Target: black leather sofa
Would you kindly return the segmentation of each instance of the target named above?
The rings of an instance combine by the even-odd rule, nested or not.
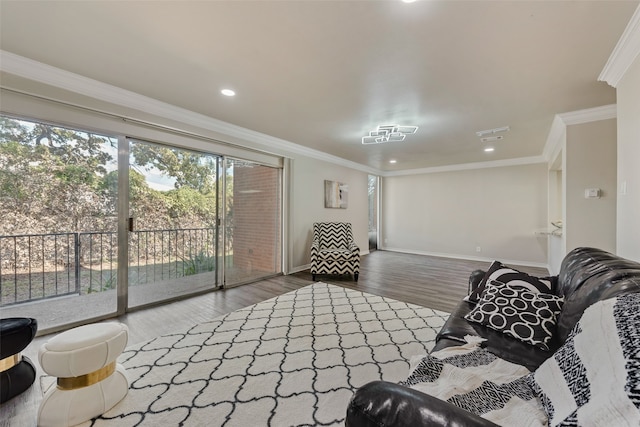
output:
[[[640,263],[624,259],[599,249],[582,247],[572,250],[563,260],[559,274],[552,287],[552,292],[565,298],[564,305],[558,318],[557,329],[549,351],[529,345],[476,323],[467,322],[463,317],[475,307],[473,303],[462,301],[452,313],[438,335],[433,352],[448,347],[464,344],[464,335],[476,335],[486,339],[481,346],[503,359],[524,366],[533,371],[560,347],[587,307],[596,302],[623,294],[640,291]],[[353,396],[348,406],[346,422],[346,427],[377,426],[496,426],[493,423],[439,399],[397,384],[377,380],[362,387]],[[484,275],[483,271],[475,271],[470,278],[470,290],[474,290]]]

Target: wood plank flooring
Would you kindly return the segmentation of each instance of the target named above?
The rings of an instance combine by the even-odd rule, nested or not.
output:
[[[375,251],[369,255],[362,257],[360,278],[357,284],[351,281],[349,277],[317,275],[317,280],[374,294],[447,312],[451,312],[454,308],[467,293],[469,276],[471,272],[477,269],[487,270],[491,262],[474,261],[383,251]],[[519,270],[537,276],[545,276],[549,274],[545,268],[518,266],[513,265]],[[307,272],[296,275],[311,279],[311,275]]]
[[[361,258],[360,278],[356,284],[349,276],[317,275],[316,280],[435,309],[450,312],[466,294],[469,274],[477,268],[487,269],[490,263],[383,251],[375,251]],[[195,324],[211,320],[221,315],[300,288],[313,283],[311,274],[307,271],[285,276],[278,276],[250,284],[223,290],[129,313],[114,320],[127,324],[130,333],[129,346],[155,337],[191,327]],[[35,425],[39,403],[43,397],[38,378],[33,386],[24,393],[0,406],[0,427]],[[41,345],[53,336],[44,335],[36,338],[24,352],[37,366],[39,376],[43,374],[37,363],[37,352]],[[548,274],[547,269],[531,267],[513,266],[534,275],[543,276]]]

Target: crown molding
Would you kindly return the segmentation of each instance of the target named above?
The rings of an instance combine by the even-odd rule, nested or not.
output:
[[[603,120],[612,119],[617,117],[617,104],[607,105],[558,114],[555,115],[541,156],[535,156],[494,161],[473,163],[418,169],[389,172],[384,172],[381,176],[398,176],[418,174],[432,173],[478,169],[521,165],[550,162],[555,158],[562,147],[562,142],[565,138],[567,126],[580,124]]]
[[[249,147],[268,153],[289,157],[293,154],[301,155],[359,171],[382,176],[397,176],[467,170],[540,163],[550,160],[552,154],[558,151],[559,145],[567,125],[577,124],[617,117],[615,104],[556,115],[553,122],[542,156],[537,156],[485,162],[481,162],[398,171],[383,171],[311,148],[235,125],[114,86],[29,59],[0,49],[0,70],[18,76],[119,106],[131,109],[214,132],[228,138],[247,142]],[[232,141],[223,141],[232,145]]]
[[[543,151],[543,157],[549,162],[553,161],[562,147],[562,143],[566,135],[566,125],[560,116],[556,114],[554,117]]]
[[[617,104],[607,105],[557,114],[555,115],[541,156],[536,156],[510,159],[486,162],[482,162],[463,164],[389,172],[383,172],[381,176],[398,176],[418,174],[433,173],[499,167],[523,165],[548,162],[552,161],[556,157],[562,146],[562,142],[565,138],[567,126],[617,118]]]
[[[176,121],[220,134],[224,136],[242,140],[250,143],[250,148],[254,148],[264,152],[288,157],[292,154],[298,154],[353,169],[369,173],[380,174],[376,169],[323,152],[306,147],[278,138],[232,124],[111,85],[70,72],[2,50],[0,50],[0,70],[14,75],[86,96],[118,106],[136,110],[159,117]],[[131,119],[135,117],[126,117]]]
[[[553,161],[562,147],[566,134],[566,126],[581,124],[602,120],[613,119],[617,117],[617,104],[610,104],[608,105],[563,113],[555,115],[547,139],[542,156],[548,162]]]
[[[558,114],[558,116],[566,126],[586,123],[603,120],[613,119],[617,117],[617,104],[610,104],[607,105]]]
[[[636,9],[603,69],[597,81],[605,81],[614,88],[617,87],[621,79],[640,53],[640,4]]]
[[[388,172],[383,172],[382,176],[387,177],[413,175],[458,171],[479,169],[514,166],[533,164],[545,163],[546,159],[542,156],[532,156],[530,157],[526,157],[509,159],[483,162],[478,162],[444,166]]]

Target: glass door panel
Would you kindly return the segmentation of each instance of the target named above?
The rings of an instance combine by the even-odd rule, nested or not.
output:
[[[237,285],[282,272],[281,251],[281,170],[246,161],[227,159],[226,169],[225,244],[225,285]]]
[[[56,330],[66,325],[106,316],[116,313],[117,261],[117,219],[116,210],[118,173],[117,139],[89,132],[0,116],[0,304],[3,317],[32,317],[38,320],[39,332]]]
[[[212,289],[218,286],[217,244],[218,240],[218,191],[217,174],[220,160],[218,156],[162,145],[139,141],[130,141],[129,199],[129,307],[136,307]]]

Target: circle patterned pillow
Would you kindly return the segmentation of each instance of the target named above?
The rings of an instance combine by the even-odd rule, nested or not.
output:
[[[535,293],[521,287],[511,287],[501,282],[491,281],[487,286],[481,299],[471,312],[466,315],[465,319],[478,323],[501,332],[526,343],[549,350],[549,343],[553,336],[558,316],[562,308],[564,298],[555,295],[542,293]]]
[[[519,286],[527,289],[533,292],[550,293],[555,286],[555,282],[557,282],[557,277],[535,277],[507,266],[498,261],[493,261],[476,288],[465,298],[470,302],[478,302],[482,296],[488,284],[494,280],[512,287]]]

